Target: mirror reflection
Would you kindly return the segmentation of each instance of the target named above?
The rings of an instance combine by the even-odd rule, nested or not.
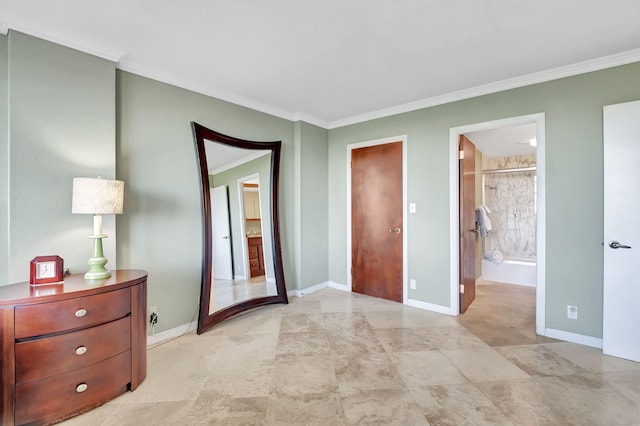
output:
[[[239,139],[216,132],[192,122],[200,178],[203,238],[200,308],[198,323],[198,335],[224,320],[248,310],[273,303],[288,303],[281,251],[278,205],[281,141],[264,142]]]
[[[277,291],[275,283],[272,242],[270,233],[271,225],[269,199],[272,154],[270,150],[251,150],[228,146],[205,139],[205,148],[209,175],[211,206],[213,256],[212,267],[212,280],[209,307],[210,314],[227,307],[249,299],[276,295]]]

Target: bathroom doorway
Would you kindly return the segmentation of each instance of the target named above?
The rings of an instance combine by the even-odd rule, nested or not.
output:
[[[454,313],[462,313],[461,301],[454,305],[454,291],[457,297],[462,284],[461,261],[469,257],[460,250],[472,250],[475,258],[477,291],[479,296],[475,303],[488,300],[497,290],[503,300],[507,290],[513,290],[519,301],[530,300],[530,334],[545,334],[544,278],[544,113],[453,128],[450,133],[452,148],[455,147],[455,173],[450,174],[456,185],[451,185],[452,211],[459,211],[458,140],[462,135],[476,145],[476,163],[475,207],[473,211],[464,213],[476,216],[477,211],[479,221],[473,229],[475,236],[475,244],[462,245],[461,238],[467,230],[460,227],[459,218],[452,218],[452,266],[451,299]],[[502,286],[502,292],[496,287],[488,288],[484,285]]]

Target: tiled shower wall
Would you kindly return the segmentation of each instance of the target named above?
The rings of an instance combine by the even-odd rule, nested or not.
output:
[[[484,203],[491,211],[489,216],[492,223],[492,229],[485,241],[486,253],[490,255],[491,251],[500,250],[505,257],[530,259],[535,260],[536,256],[536,191],[535,187],[536,171],[517,171],[507,173],[483,174],[484,180]],[[509,169],[536,166],[536,159],[535,154],[518,156],[493,158],[483,157],[483,170]]]

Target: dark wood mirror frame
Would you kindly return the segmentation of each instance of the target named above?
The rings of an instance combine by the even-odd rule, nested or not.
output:
[[[279,172],[281,141],[265,142],[244,140],[225,135],[209,129],[197,123],[192,123],[201,180],[201,194],[203,221],[203,253],[201,283],[200,306],[197,333],[202,334],[213,326],[231,317],[251,309],[270,304],[288,303],[281,252],[279,212]],[[230,306],[210,314],[210,301],[212,282],[212,260],[213,256],[211,208],[209,173],[206,158],[205,141],[210,141],[238,148],[271,151],[270,202],[271,235],[272,240],[274,272],[276,281],[277,295],[250,299]]]

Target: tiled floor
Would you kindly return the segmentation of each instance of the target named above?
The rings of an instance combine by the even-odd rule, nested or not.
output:
[[[265,307],[228,321],[201,336],[189,334],[148,351],[148,378],[137,390],[63,424],[71,425],[355,425],[640,425],[640,364],[605,356],[597,349],[536,337],[533,328],[533,288],[489,284],[478,288],[478,299],[465,315],[457,318],[419,310],[389,301],[328,289],[291,301],[290,305]]]

